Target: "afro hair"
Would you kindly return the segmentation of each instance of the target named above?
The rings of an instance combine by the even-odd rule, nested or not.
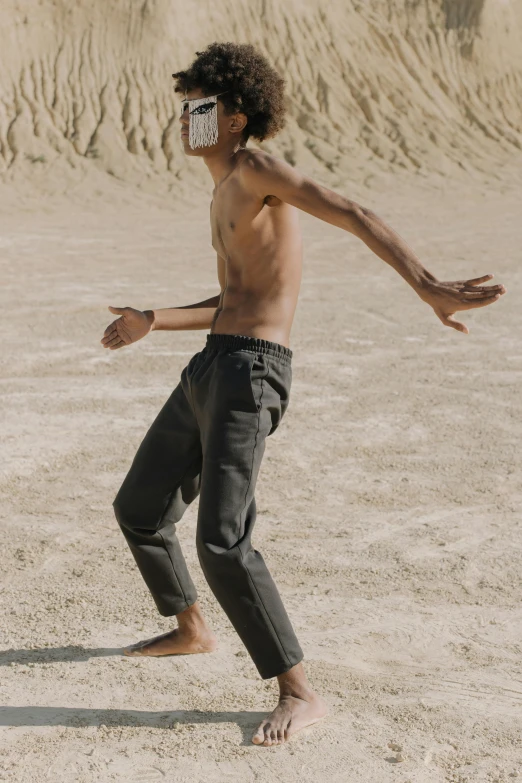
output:
[[[224,106],[225,114],[230,115],[236,112],[244,113],[248,120],[242,135],[243,147],[250,136],[260,141],[273,137],[284,127],[286,110],[284,93],[285,81],[262,54],[252,44],[222,43],[211,43],[203,52],[196,52],[197,57],[188,69],[172,74],[175,80],[175,92],[183,93],[194,88],[199,89],[208,96],[227,91],[220,98]]]

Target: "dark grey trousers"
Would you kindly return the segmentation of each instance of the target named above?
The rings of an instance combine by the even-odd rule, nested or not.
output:
[[[267,438],[278,426],[288,405],[291,382],[291,350],[276,343],[239,335],[208,334],[205,348],[192,358],[182,372],[180,381],[152,424],[138,450],[127,475],[113,503],[116,517],[160,613],[164,616],[177,615],[196,601],[197,595],[176,536],[176,525],[191,502],[200,494],[197,528],[197,552],[203,572],[213,592],[244,644],[263,679],[274,677],[288,670],[302,660],[303,654],[277,590],[261,554],[251,546],[251,537],[256,517],[254,490]]]

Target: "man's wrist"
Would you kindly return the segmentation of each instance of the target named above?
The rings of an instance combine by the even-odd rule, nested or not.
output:
[[[153,310],[145,310],[141,312],[143,312],[151,326],[151,330],[155,330],[155,314]]]
[[[432,289],[438,282],[436,278],[426,270],[423,270],[421,274],[416,278],[412,286],[416,292],[421,299],[427,293],[429,293]]]

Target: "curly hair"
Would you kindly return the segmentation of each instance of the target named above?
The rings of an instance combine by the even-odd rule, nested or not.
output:
[[[273,137],[284,127],[286,107],[284,93],[285,81],[262,54],[251,44],[223,43],[211,43],[203,52],[196,52],[197,57],[188,69],[173,74],[175,81],[175,92],[180,93],[198,88],[207,95],[211,95],[226,91],[220,98],[227,116],[237,112],[243,112],[248,120],[242,135],[242,147],[250,136],[261,141]]]

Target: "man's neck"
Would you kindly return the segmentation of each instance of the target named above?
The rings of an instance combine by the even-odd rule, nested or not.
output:
[[[230,174],[237,164],[242,148],[236,145],[233,149],[211,153],[207,156],[203,156],[203,161],[207,166],[215,184],[215,190],[226,177]]]

